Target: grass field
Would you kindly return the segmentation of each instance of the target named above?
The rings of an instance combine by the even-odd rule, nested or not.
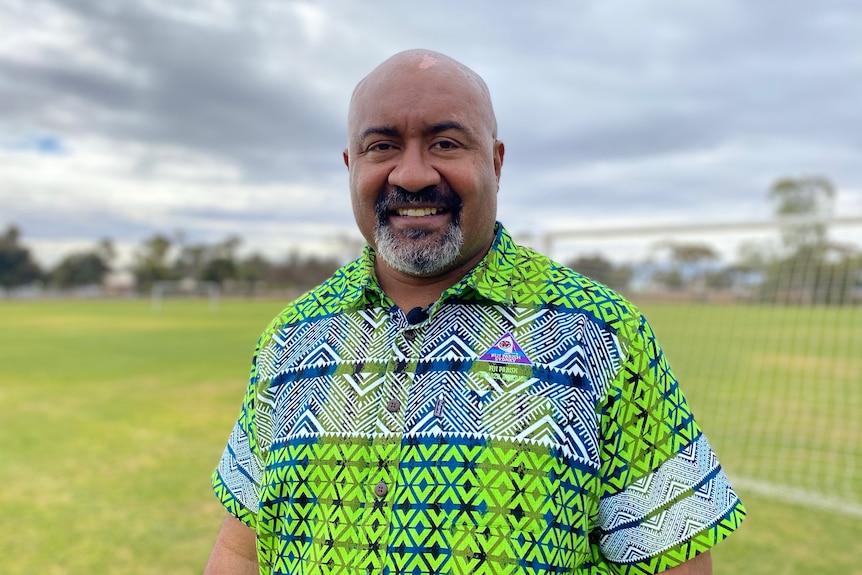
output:
[[[166,302],[157,316],[146,301],[109,302],[0,302],[0,572],[7,574],[192,574],[201,572],[223,513],[209,490],[209,479],[237,413],[256,337],[282,304],[270,301],[222,301],[217,313],[210,313],[207,302]],[[862,318],[859,310],[821,310],[652,305],[645,307],[696,412],[729,473],[826,493],[840,500],[859,503],[862,468],[860,388],[862,384]],[[740,490],[750,513],[742,530],[714,551],[715,574],[862,574],[862,518],[770,498]]]

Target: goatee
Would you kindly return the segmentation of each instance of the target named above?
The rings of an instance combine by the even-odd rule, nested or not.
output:
[[[445,193],[435,186],[416,193],[412,193],[398,187],[378,199],[376,204],[377,224],[374,235],[377,254],[392,268],[406,274],[416,276],[431,276],[450,269],[457,262],[463,242],[463,235],[460,224],[461,199],[452,192]],[[432,234],[423,228],[408,228],[397,238],[389,223],[390,208],[397,204],[402,204],[419,203],[444,205],[451,217],[450,225],[444,234],[436,238],[428,237]]]

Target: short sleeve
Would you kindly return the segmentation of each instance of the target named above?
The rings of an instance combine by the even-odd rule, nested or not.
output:
[[[649,324],[642,315],[620,336],[625,345],[625,363],[600,407],[602,442],[602,484],[596,530],[593,534],[594,554],[608,560],[613,572],[629,574],[657,573],[679,564],[714,546],[738,527],[746,513],[707,439],[698,426]]]
[[[248,386],[245,393],[240,411],[218,465],[211,477],[212,486],[215,494],[227,511],[252,529],[256,529],[263,462],[263,457],[259,448],[257,433],[256,409],[258,398],[258,378],[262,347],[272,329],[272,324],[257,343]]]

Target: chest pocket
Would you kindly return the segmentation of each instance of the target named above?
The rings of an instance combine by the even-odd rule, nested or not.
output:
[[[543,443],[557,443],[561,438],[555,438],[559,430],[558,422],[563,413],[562,406],[552,398],[540,392],[541,383],[537,378],[521,373],[497,373],[490,371],[480,371],[472,374],[466,382],[466,387],[478,415],[480,431],[493,437],[532,441]]]

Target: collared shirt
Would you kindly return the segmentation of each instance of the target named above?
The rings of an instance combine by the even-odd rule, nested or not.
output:
[[[607,288],[512,241],[499,223],[493,246],[483,260],[424,313],[409,319],[381,290],[375,278],[373,249],[337,271],[331,279],[286,307],[260,338],[242,410],[212,481],[215,492],[230,513],[256,531],[261,574],[431,574],[657,573],[703,552],[735,530],[745,513],[707,440],[695,422],[649,324],[631,303]]]

